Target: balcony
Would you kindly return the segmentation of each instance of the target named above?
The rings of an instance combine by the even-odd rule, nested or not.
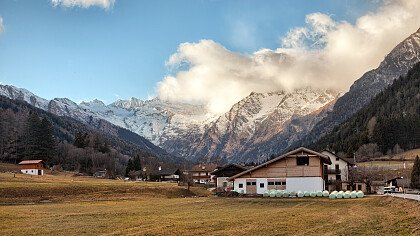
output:
[[[341,170],[339,169],[324,169],[324,174],[327,175],[334,174],[336,175],[341,174]]]

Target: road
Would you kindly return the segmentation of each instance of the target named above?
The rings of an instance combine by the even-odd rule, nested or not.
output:
[[[405,194],[395,193],[391,193],[393,194],[388,194],[388,196],[390,196],[409,199],[420,201],[420,195],[418,194]],[[385,194],[384,196],[386,196]]]

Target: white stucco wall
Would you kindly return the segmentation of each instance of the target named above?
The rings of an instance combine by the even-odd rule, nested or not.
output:
[[[323,191],[324,189],[324,182],[322,178],[320,177],[288,177],[290,178],[286,178],[286,190],[291,191]]]
[[[321,177],[290,177],[286,179],[286,190],[291,191],[320,191],[324,190],[324,182]],[[251,178],[256,180],[256,184],[257,194],[263,194],[268,188],[268,182],[267,178]],[[243,190],[246,194],[246,182],[247,178],[239,178],[234,180],[234,190]],[[275,180],[284,180],[284,178],[269,178]],[[264,187],[260,188],[260,183],[264,183]],[[239,184],[243,184],[243,188],[239,188]]]
[[[38,169],[23,169],[20,171],[24,174],[37,175],[38,175]],[[44,173],[44,170],[41,170],[41,175],[45,174]]]

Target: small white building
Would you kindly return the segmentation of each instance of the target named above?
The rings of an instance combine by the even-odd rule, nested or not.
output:
[[[244,171],[227,179],[229,181],[233,181],[234,190],[242,191],[246,194],[263,194],[265,191],[273,189],[293,191],[320,191],[324,190],[323,168],[324,164],[331,164],[330,158],[328,156],[303,147],[297,149],[277,157],[257,166]]]
[[[36,175],[43,175],[44,173],[45,163],[42,161],[44,160],[25,160],[18,163],[21,168],[21,172],[25,174]]]

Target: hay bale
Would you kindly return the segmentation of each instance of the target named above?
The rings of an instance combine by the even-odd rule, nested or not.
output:
[[[352,191],[350,194],[350,197],[353,198],[357,198],[357,192],[356,191]]]
[[[358,191],[357,194],[358,199],[359,198],[363,198],[364,197],[364,193],[362,191]]]
[[[277,190],[276,193],[276,197],[282,197],[283,195],[283,191],[279,190]]]
[[[339,198],[343,198],[344,191],[343,193],[343,191],[339,191],[336,195],[336,198],[341,199]]]
[[[302,198],[300,197],[304,197],[304,193],[302,191],[298,191],[297,193],[297,197]]]
[[[273,198],[274,197],[276,197],[276,190],[272,190],[271,192],[270,190],[269,196]]]
[[[338,198],[337,197],[337,193],[335,190],[336,193],[332,192],[333,193],[329,194],[329,198],[332,199]]]
[[[270,194],[269,191],[265,191],[263,194],[263,197],[269,197]]]
[[[283,197],[289,197],[290,195],[290,194],[287,190],[283,192]]]
[[[304,191],[304,195],[305,197],[309,197],[310,196],[310,192],[308,191]]]
[[[295,191],[291,191],[290,194],[291,197],[296,197],[297,193]]]
[[[317,195],[317,193],[315,192],[310,192],[310,196],[312,197],[316,197]]]
[[[328,197],[329,196],[329,192],[325,190],[325,191],[322,192],[323,197]]]
[[[350,193],[351,192],[347,191],[343,194],[343,198],[347,199],[350,198]]]
[[[321,191],[317,191],[316,194],[317,197],[322,197],[323,196],[323,192]]]

